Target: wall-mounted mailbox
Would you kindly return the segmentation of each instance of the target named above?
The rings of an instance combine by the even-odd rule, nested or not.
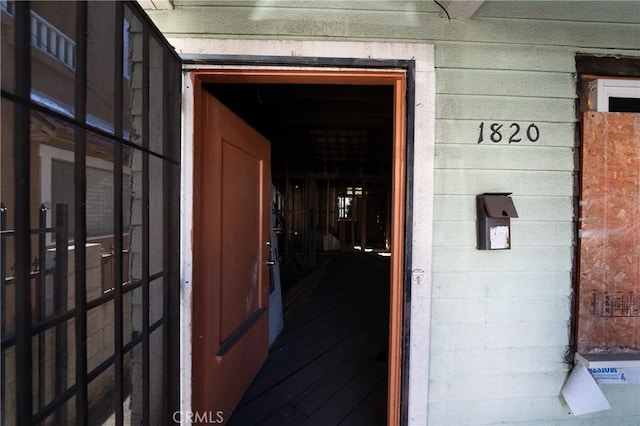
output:
[[[484,193],[476,196],[477,214],[477,248],[483,250],[511,249],[510,234],[510,218],[517,218],[518,215],[511,197],[511,193]]]

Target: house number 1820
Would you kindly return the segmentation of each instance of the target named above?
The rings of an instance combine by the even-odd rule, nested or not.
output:
[[[489,140],[494,143],[499,143],[507,140],[509,144],[522,142],[524,136],[530,142],[536,143],[540,136],[539,128],[533,123],[529,125],[524,131],[519,123],[511,123],[507,128],[505,125],[498,123],[486,123],[487,127],[485,130],[485,122],[481,122],[479,126],[479,135],[477,143],[480,144],[485,140],[485,131]]]

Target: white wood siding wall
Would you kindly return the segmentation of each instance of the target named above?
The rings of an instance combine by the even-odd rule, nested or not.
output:
[[[411,401],[428,405],[429,425],[525,424],[640,424],[640,390],[636,384],[604,387],[613,410],[583,417],[572,417],[559,394],[569,368],[562,360],[568,346],[574,241],[573,229],[575,96],[575,53],[640,56],[640,27],[636,2],[585,2],[580,6],[544,2],[486,3],[471,20],[449,22],[431,1],[407,2],[321,1],[309,2],[175,2],[176,10],[149,13],[168,38],[185,37],[358,40],[432,43],[436,49],[436,152],[430,385],[428,401]],[[512,250],[493,252],[475,250],[475,195],[484,192],[511,192],[520,217],[512,221]],[[541,132],[537,143],[491,143],[487,131],[491,122],[520,124],[523,131],[534,122]],[[629,11],[617,24],[601,24],[596,20],[613,9]],[[485,121],[485,142],[477,144],[480,123]],[[420,334],[428,324],[412,324],[411,333]],[[414,424],[424,424],[426,419],[413,419]],[[427,373],[411,370],[412,376]]]

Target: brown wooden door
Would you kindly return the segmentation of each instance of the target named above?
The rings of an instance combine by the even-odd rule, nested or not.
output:
[[[270,143],[208,93],[201,91],[199,112],[201,127],[195,154],[195,206],[193,324],[193,412],[214,412],[216,418],[228,419],[243,394],[266,359],[268,350],[268,333],[269,267],[266,263],[269,256],[270,170]]]
[[[403,315],[405,303],[404,297],[405,227],[406,141],[406,74],[401,71],[341,70],[311,69],[289,70],[265,69],[229,69],[198,70],[191,74],[195,100],[194,137],[194,248],[193,318],[199,318],[209,307],[208,302],[199,301],[198,276],[203,272],[197,262],[208,261],[206,257],[199,260],[198,255],[202,256],[198,243],[200,238],[199,217],[207,214],[200,206],[201,169],[209,167],[210,161],[203,157],[200,145],[204,144],[206,129],[212,126],[204,112],[207,103],[202,93],[204,83],[272,83],[295,84],[337,84],[392,85],[394,89],[393,181],[389,204],[387,237],[392,254],[391,263],[391,284],[389,326],[390,333],[388,403],[387,423],[391,425],[401,424],[401,396],[403,364],[407,362],[403,358]],[[212,409],[199,388],[207,389],[207,377],[199,377],[198,372],[206,368],[206,361],[200,362],[204,336],[201,328],[207,324],[200,324],[192,323],[193,373],[192,401],[194,410],[204,406],[206,411]]]

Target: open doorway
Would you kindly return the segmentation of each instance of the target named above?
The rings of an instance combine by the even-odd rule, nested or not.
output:
[[[295,284],[329,260],[338,252],[348,250],[374,251],[389,254],[391,227],[390,215],[393,139],[393,86],[384,85],[311,84],[254,83],[205,83],[202,88],[210,93],[249,125],[271,142],[271,172],[273,188],[273,209],[276,213],[277,242],[280,259],[280,272],[283,293],[289,292]]]
[[[274,193],[272,209],[276,217],[278,258],[285,319],[284,329],[269,351],[269,357],[234,412],[230,424],[256,424],[260,422],[338,424],[343,421],[370,424],[386,424],[389,324],[390,257],[394,87],[388,85],[241,83],[206,83],[202,87],[271,142],[271,173]]]
[[[358,247],[360,252],[391,253],[391,257],[375,256],[375,262],[389,262],[387,271],[385,311],[389,349],[375,356],[388,359],[388,384],[386,391],[389,420],[398,417],[402,337],[401,322],[402,317],[405,168],[405,74],[403,70],[369,71],[269,71],[225,70],[196,73],[194,88],[197,109],[198,93],[213,95],[237,115],[269,139],[272,145],[272,181],[283,202],[278,208],[282,215],[283,237],[280,242],[286,291],[292,290],[300,279],[334,259],[336,255]],[[197,361],[198,356],[206,358],[207,354],[194,345],[194,390],[197,389],[198,368],[205,368],[206,363]],[[194,300],[198,299],[196,282],[194,278]],[[194,253],[196,269],[199,255]],[[196,114],[195,128],[198,133],[198,119]],[[195,237],[199,238],[197,219]],[[198,319],[194,316],[194,331]],[[194,190],[194,201],[199,193]]]

